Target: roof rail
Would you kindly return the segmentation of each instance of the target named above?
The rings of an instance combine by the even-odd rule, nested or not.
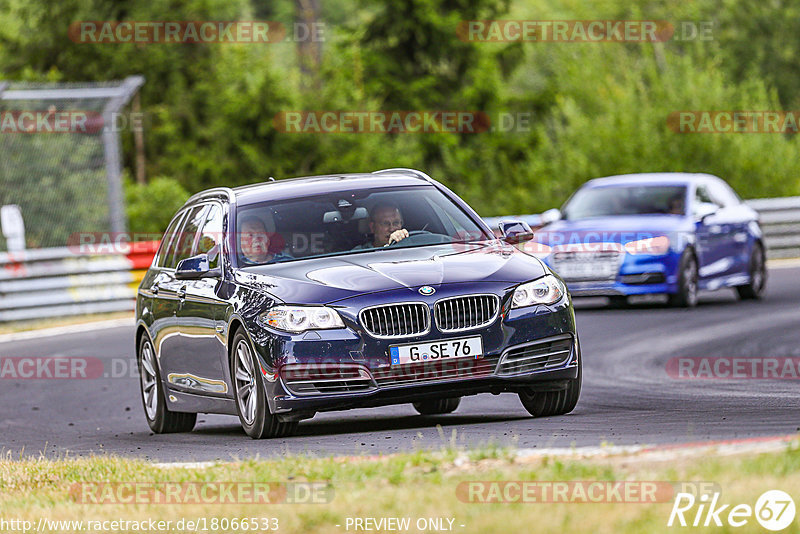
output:
[[[428,175],[425,172],[414,169],[408,168],[388,168],[371,172],[374,174],[383,174],[396,173],[408,175],[416,177],[429,182],[435,181]]]
[[[186,202],[186,204],[195,201],[206,198],[224,198],[232,202],[235,200],[235,194],[231,188],[227,187],[218,187],[202,191],[191,196]]]

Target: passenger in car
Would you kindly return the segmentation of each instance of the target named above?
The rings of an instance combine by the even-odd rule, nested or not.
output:
[[[409,231],[402,227],[404,224],[402,215],[398,206],[390,203],[379,203],[374,206],[370,215],[369,229],[373,236],[372,241],[357,246],[352,250],[360,250],[387,246],[393,242],[399,242],[409,236]]]
[[[262,219],[254,215],[246,215],[240,223],[239,240],[241,254],[240,259],[243,265],[252,265],[270,263],[294,258],[282,252],[274,253],[270,252],[270,236],[275,235],[274,228],[274,223],[270,229]]]

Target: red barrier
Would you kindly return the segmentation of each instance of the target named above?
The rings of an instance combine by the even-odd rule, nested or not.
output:
[[[148,241],[146,242],[134,242],[130,244],[130,250],[126,255],[132,264],[132,269],[145,269],[149,268],[157,251],[161,241]]]

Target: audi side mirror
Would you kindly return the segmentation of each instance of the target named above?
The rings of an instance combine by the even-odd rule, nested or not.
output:
[[[705,222],[706,218],[718,212],[719,208],[716,204],[711,203],[701,202],[696,205],[694,209],[694,215],[698,222]]]
[[[540,215],[541,225],[543,226],[557,221],[561,219],[562,217],[560,210],[556,209],[551,209],[544,212]]]

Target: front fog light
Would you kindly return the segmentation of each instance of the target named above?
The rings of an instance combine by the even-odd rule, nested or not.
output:
[[[298,333],[308,330],[317,330],[343,328],[344,324],[340,316],[335,310],[325,307],[297,306],[285,306],[281,305],[272,308],[261,315],[262,322],[278,330],[294,333]]]

